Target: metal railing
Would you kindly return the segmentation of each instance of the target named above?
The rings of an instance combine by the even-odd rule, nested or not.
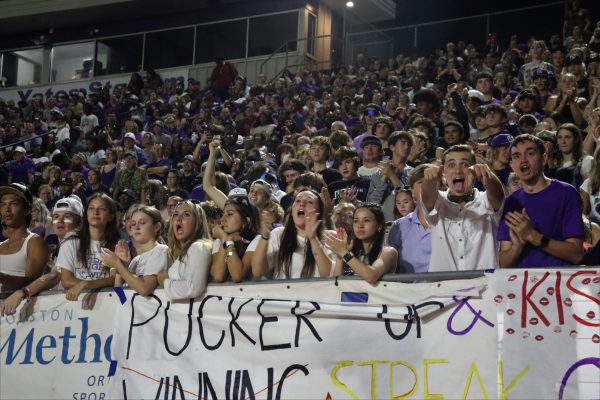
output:
[[[320,35],[288,40],[283,43],[266,59],[259,65],[259,72],[264,73],[267,65],[272,62],[283,53],[285,54],[285,60],[284,67],[277,71],[269,81],[270,84],[276,79],[287,69],[294,67],[303,66],[312,64],[316,65],[331,64],[339,64],[341,61],[341,55],[339,60],[334,59],[332,55],[335,42],[344,46],[342,39],[332,34],[327,35]],[[317,40],[331,39],[330,46],[329,57],[326,59],[319,59],[305,50],[304,42],[314,41],[315,43],[314,47],[318,49]],[[303,57],[314,58],[314,60],[306,61],[299,63],[290,63],[290,54]],[[296,48],[292,50],[289,49],[294,42],[296,44]]]
[[[489,270],[456,271],[420,273],[386,274],[380,280],[380,282],[398,282],[411,283],[436,282],[452,280],[468,280],[482,277],[487,273],[494,273],[493,269]],[[329,281],[333,282],[342,281],[359,281],[363,279],[358,276],[339,276],[337,277],[314,278],[292,279],[250,280],[237,283],[230,282],[218,283],[209,283],[210,287],[266,284],[303,283]],[[544,267],[544,269],[566,269],[570,268],[585,269],[599,269],[600,265],[595,266],[551,267]],[[47,290],[37,295],[51,295],[66,291],[58,290]],[[12,292],[0,292],[0,299],[6,298]],[[111,287],[95,290],[96,291],[108,292],[114,289]]]
[[[390,45],[390,50],[384,54],[378,55],[378,59],[390,58],[397,54],[402,52],[408,49],[394,48],[398,46],[394,42],[393,35],[403,30],[410,30],[412,38],[411,48],[423,48],[424,41],[422,38],[427,35],[422,34],[427,28],[447,24],[459,24],[462,22],[480,19],[485,27],[485,31],[482,31],[480,37],[484,37],[488,34],[493,31],[491,21],[492,17],[495,17],[529,11],[548,9],[557,6],[564,6],[565,1],[552,1],[547,3],[492,12],[420,23],[395,26],[392,28],[381,28],[369,29],[356,32],[348,32],[346,35],[345,47],[346,51],[346,63],[350,63],[358,53],[363,52],[365,48],[374,50],[367,45],[377,43],[378,44],[389,40]],[[455,38],[440,38],[440,46]],[[562,25],[556,29],[562,29]],[[372,37],[381,38],[376,40]],[[369,37],[372,39],[363,40]],[[372,55],[370,50],[369,55]]]

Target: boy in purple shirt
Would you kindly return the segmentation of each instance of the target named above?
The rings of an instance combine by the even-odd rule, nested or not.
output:
[[[579,262],[583,256],[582,238],[584,233],[579,194],[573,186],[549,179],[543,174],[547,158],[543,141],[535,136],[524,134],[518,136],[510,145],[511,167],[522,183],[522,188],[514,192],[507,198],[497,237],[500,242],[500,267],[540,267],[573,265]]]
[[[26,156],[26,151],[22,146],[17,146],[13,151],[13,160],[8,162],[8,167],[11,183],[22,183],[28,185],[32,182],[35,168],[35,164],[33,160]]]

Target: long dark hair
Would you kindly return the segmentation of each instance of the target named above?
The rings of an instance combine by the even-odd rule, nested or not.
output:
[[[292,257],[298,246],[297,235],[297,231],[292,214],[287,219],[283,233],[277,259],[277,263],[275,269],[283,272],[285,277],[288,278],[291,276],[291,263]],[[313,254],[310,241],[307,241],[305,251],[304,263],[301,274],[301,278],[308,278],[313,277],[316,265],[316,261]],[[294,200],[300,193],[309,192],[313,194],[317,199],[318,208],[318,212],[322,219],[324,219],[324,204],[316,191],[309,189],[301,191],[294,196]],[[324,227],[324,223],[322,222],[317,229],[317,236],[320,240]]]
[[[246,196],[240,196],[228,199],[225,203],[225,205],[232,205],[238,212],[242,220],[246,222],[238,234],[245,240],[235,242],[234,246],[239,257],[243,256],[249,244],[258,234],[260,227],[260,219],[258,210],[254,205],[250,204]]]
[[[112,221],[109,221],[103,233],[101,240],[101,246],[113,250],[120,238],[119,228],[117,214],[118,209],[115,201],[107,195],[101,192],[98,192],[91,195],[88,199],[84,212],[81,226],[73,237],[80,240],[78,252],[78,259],[85,267],[87,263],[88,252],[91,244],[91,240],[89,222],[87,217],[87,213],[92,200],[98,198],[102,200],[113,217]]]
[[[373,244],[369,253],[365,253],[362,241],[354,236],[352,249],[352,253],[358,258],[364,255],[366,256],[369,264],[373,264],[380,254],[383,247],[385,235],[385,219],[384,214],[380,205],[376,203],[367,203],[361,205],[354,210],[354,216],[361,209],[368,209],[374,216],[379,228],[373,240]]]
[[[564,123],[557,128],[556,134],[556,138],[558,139],[558,135],[561,130],[567,130],[572,134],[574,139],[574,143],[572,151],[573,155],[573,165],[577,164],[583,155],[582,150],[582,135],[580,130],[575,124],[571,123]],[[559,166],[562,164],[564,156],[560,149],[557,153],[557,159]]]

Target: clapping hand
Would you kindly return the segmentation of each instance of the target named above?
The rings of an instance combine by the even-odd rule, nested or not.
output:
[[[323,234],[326,246],[334,253],[339,257],[343,257],[348,251],[348,237],[346,232],[344,228],[337,228],[337,234],[332,233],[334,232],[327,231]]]

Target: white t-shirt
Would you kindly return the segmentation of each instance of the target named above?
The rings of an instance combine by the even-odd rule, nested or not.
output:
[[[104,159],[105,160],[106,159],[105,150],[99,149],[93,153],[89,152],[85,153],[87,160],[87,164],[88,164],[90,168],[96,168],[101,166]]]
[[[154,248],[139,255],[138,255],[131,260],[129,266],[129,271],[139,277],[150,275],[156,275],[160,272],[168,268],[168,246],[164,244],[157,244]]]
[[[600,223],[600,189],[596,194],[592,194],[590,179],[589,178],[584,181],[580,187],[580,189],[588,194],[590,199],[590,203],[591,209],[589,215],[589,219],[594,222]]]
[[[267,254],[268,270],[273,271],[278,262],[278,256],[285,227],[277,227],[271,232],[268,243]],[[291,258],[290,274],[289,278],[294,279],[301,278],[301,275],[305,260],[306,238],[297,234],[297,247]],[[281,268],[281,272],[274,272],[273,279],[286,279],[283,268]],[[324,251],[328,258],[334,260],[333,254],[328,248],[324,247]],[[320,277],[319,269],[315,261],[315,269],[312,277]]]
[[[583,155],[582,157],[581,168],[581,174],[584,178],[584,179],[588,178],[591,171],[593,159],[594,159],[593,156],[587,155]],[[569,167],[573,165],[573,161],[567,161],[562,163],[561,167]]]
[[[248,252],[254,252],[258,244],[260,239],[260,235],[257,235],[248,245],[248,246],[245,251]],[[222,246],[221,240],[216,238],[213,242],[212,249],[212,254],[215,254],[219,252],[219,250]]]
[[[361,166],[358,170],[357,172],[359,176],[364,177],[362,176],[368,177],[372,175],[379,170],[379,167],[378,166],[367,168],[369,167]]]
[[[485,193],[474,189],[474,200],[468,203],[461,210],[458,204],[451,202],[447,199],[448,192],[439,191],[438,198],[433,209],[426,216],[431,228],[431,255],[428,272],[459,271],[498,268],[499,264],[498,252],[499,248],[496,239],[500,217],[502,213],[502,206],[498,211],[494,210]]]
[[[165,279],[164,284],[165,293],[170,300],[188,299],[199,297],[205,290],[208,280],[211,264],[211,244],[207,241],[196,241],[190,247],[185,255],[174,261],[168,271],[168,279]]]
[[[90,240],[90,245],[87,256],[87,264],[83,265],[78,258],[78,251],[80,242],[79,238],[66,239],[61,245],[56,261],[56,265],[59,270],[63,268],[72,272],[77,279],[84,280],[96,280],[109,277],[109,268],[103,268],[100,254],[101,242],[94,240]]]

